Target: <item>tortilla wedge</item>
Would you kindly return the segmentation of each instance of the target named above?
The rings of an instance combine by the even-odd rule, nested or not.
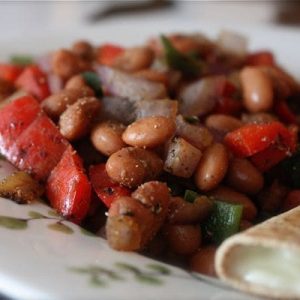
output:
[[[278,299],[300,299],[300,206],[294,209],[266,221],[226,240],[219,248],[216,255],[216,272],[220,278],[234,287],[241,290],[258,295]]]

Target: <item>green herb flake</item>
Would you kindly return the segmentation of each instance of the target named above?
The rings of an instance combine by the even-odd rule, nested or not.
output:
[[[192,124],[198,124],[200,121],[198,116],[188,116],[184,117],[184,120],[189,123]]]
[[[10,58],[10,62],[15,65],[26,66],[32,64],[34,62],[33,57],[26,55],[12,55]]]
[[[197,192],[190,190],[187,189],[185,192],[184,196],[184,200],[186,200],[188,202],[193,203],[198,196],[199,198],[199,194]]]
[[[194,77],[200,75],[200,74],[202,67],[200,61],[197,60],[191,56],[187,55],[184,54],[180,52],[174,47],[169,39],[163,35],[161,37],[161,41],[165,51],[165,56],[168,66],[176,70],[181,71],[184,75]]]
[[[202,225],[202,229],[205,235],[211,238],[215,243],[219,244],[232,235],[238,232],[239,230],[243,207],[242,205],[237,205],[215,200],[213,203],[213,209],[211,214],[204,224]]]
[[[98,76],[95,72],[88,71],[86,72],[81,73],[82,76],[87,85],[93,89],[97,97],[102,97],[103,95],[102,89],[101,87],[101,83]]]

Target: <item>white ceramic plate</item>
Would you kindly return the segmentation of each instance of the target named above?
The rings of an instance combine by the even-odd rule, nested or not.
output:
[[[255,299],[247,295],[235,291],[216,280],[190,273],[175,267],[157,262],[134,253],[124,253],[111,250],[102,238],[86,235],[79,227],[56,216],[50,208],[43,204],[18,205],[8,200],[0,198],[0,292],[17,299],[65,299],[103,299],[108,300],[113,299],[128,300],[151,299],[170,300],[183,299],[214,300]],[[0,58],[6,57],[13,53],[40,53],[63,46],[67,46],[77,38],[87,38],[96,42],[113,41],[128,45],[142,41],[152,35],[173,31],[201,31],[211,36],[215,36],[223,27],[208,24],[167,23],[153,24],[128,22],[124,24],[116,24],[108,23],[104,26],[76,29],[71,32],[48,34],[44,37],[33,37],[27,36],[23,39],[1,41]],[[275,28],[240,28],[235,25],[226,25],[225,29],[234,29],[249,35],[250,48],[269,48],[273,50],[281,63],[300,79],[299,51],[300,47],[299,42],[300,36],[299,32]],[[13,168],[6,162],[0,160],[0,173],[2,177],[12,172]]]

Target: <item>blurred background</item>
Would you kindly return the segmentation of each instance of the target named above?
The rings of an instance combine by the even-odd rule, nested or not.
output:
[[[100,26],[106,23],[130,20],[134,19],[142,21],[152,21],[157,22],[169,20],[191,21],[196,23],[200,21],[212,21],[225,26],[229,22],[234,21],[242,26],[245,24],[264,24],[288,26],[296,28],[300,26],[300,1],[199,1],[151,0],[128,0],[116,1],[112,0],[102,1],[0,1],[0,18],[1,32],[0,41],[9,36],[20,36],[26,34],[44,34],[53,31],[76,28],[79,26]]]

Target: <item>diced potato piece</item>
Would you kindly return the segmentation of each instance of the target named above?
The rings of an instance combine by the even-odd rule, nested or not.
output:
[[[176,176],[187,178],[192,176],[197,166],[202,155],[202,152],[182,138],[178,137],[173,139],[168,146],[167,153],[164,165],[164,170]]]
[[[191,124],[184,120],[184,119],[181,114],[176,117],[176,134],[183,138],[193,145],[194,146],[202,151],[203,150],[212,144],[213,140],[213,136],[211,132],[205,127],[202,125],[195,125]]]
[[[19,171],[7,177],[0,182],[0,196],[13,200],[18,203],[23,204],[32,202],[38,199],[42,195],[44,191],[42,187],[38,182],[31,178],[31,176],[25,172]]]

